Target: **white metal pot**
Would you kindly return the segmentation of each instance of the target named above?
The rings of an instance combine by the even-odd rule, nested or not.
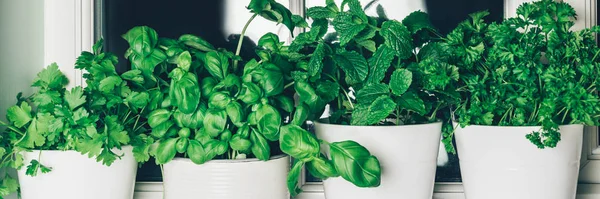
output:
[[[540,127],[523,127],[483,126],[472,125],[464,128],[457,128],[455,134],[462,178],[467,199],[574,199],[576,195],[577,182],[580,165],[580,159],[582,147],[583,131],[583,125],[568,125],[560,126],[561,140],[555,148],[539,149],[525,138],[526,134],[540,130]]]
[[[261,161],[257,159],[231,160],[213,160],[200,165],[194,164],[190,159],[182,158],[176,158],[164,165],[163,181],[164,183],[164,199],[275,199],[288,199],[290,196],[286,184],[287,175],[290,167],[290,161],[289,156],[280,155],[272,157],[270,161]]]
[[[138,163],[134,159],[131,146],[126,146],[121,150],[113,150],[118,155],[124,154],[122,158],[116,160],[110,167],[103,165],[94,159],[75,151],[41,150],[41,160],[39,159],[40,151],[38,150],[23,153],[25,165],[28,165],[32,159],[39,160],[44,166],[51,167],[52,171],[44,174],[38,171],[38,175],[34,177],[25,175],[27,167],[23,166],[18,172],[19,183],[21,187],[21,193],[22,199],[85,199],[131,199],[133,196]]]
[[[417,125],[389,126],[356,126],[327,124],[316,122],[315,129],[318,137],[329,142],[335,142],[349,140],[353,140],[364,146],[379,159],[382,169],[381,186],[374,188],[359,188],[341,178],[331,178],[324,181],[325,197],[329,199],[431,199],[435,182],[436,164],[441,133],[441,122]]]

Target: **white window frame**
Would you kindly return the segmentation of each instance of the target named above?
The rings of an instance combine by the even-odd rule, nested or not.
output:
[[[44,65],[56,62],[72,81],[70,86],[83,85],[82,72],[73,68],[77,56],[83,51],[89,51],[99,33],[94,24],[99,24],[94,12],[96,4],[100,5],[102,0],[45,0],[44,4],[44,56]],[[584,137],[584,147],[582,151],[581,166],[577,198],[582,199],[600,198],[600,147],[598,131],[598,127],[586,127]],[[590,27],[596,23],[596,0],[562,0],[571,4],[576,10],[579,16],[576,28]],[[162,182],[136,182],[134,199],[162,199]],[[464,199],[462,183],[436,183],[434,190],[434,199]],[[297,199],[324,199],[322,183],[307,182],[303,177],[300,182],[304,191]],[[517,6],[530,0],[505,0],[505,16],[513,16]],[[304,15],[304,0],[290,0],[290,6],[293,13]]]

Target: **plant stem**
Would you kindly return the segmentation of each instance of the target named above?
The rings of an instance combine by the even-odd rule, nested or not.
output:
[[[243,42],[243,38],[244,40],[245,34],[247,29],[250,24],[258,14],[254,13],[252,16],[247,22],[244,27],[241,33],[238,43],[235,56],[239,56],[240,54],[241,49]],[[234,66],[233,70],[236,71],[237,71],[238,61],[239,60],[234,60]]]
[[[288,84],[284,86],[284,90],[288,88],[289,87],[293,86],[295,83],[296,82],[292,82],[288,83]]]
[[[24,133],[12,126],[7,124],[0,120],[0,126],[4,126],[8,128],[16,133],[20,134],[22,137],[24,134]]]

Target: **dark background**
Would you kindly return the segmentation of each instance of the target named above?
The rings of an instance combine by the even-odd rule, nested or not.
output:
[[[129,64],[122,56],[128,47],[127,42],[120,37],[134,26],[145,25],[156,29],[160,37],[178,38],[181,34],[192,34],[200,36],[217,47],[226,48],[230,50],[234,49],[237,39],[230,36],[230,42],[223,37],[224,33],[222,25],[224,23],[223,14],[224,1],[218,0],[207,1],[191,0],[173,0],[169,1],[159,0],[104,0],[103,10],[104,24],[102,24],[106,50],[115,54],[120,57],[120,62],[117,66],[117,70],[122,72],[128,69]],[[439,28],[441,33],[446,34],[454,28],[460,22],[468,18],[469,13],[484,10],[489,10],[491,14],[486,20],[491,21],[502,21],[504,4],[503,0],[425,0],[428,12],[434,25]],[[437,181],[453,182],[460,181],[460,175],[457,156],[451,154],[448,166],[438,168]],[[160,168],[154,164],[154,160],[151,160],[138,171],[138,181],[161,181]],[[247,50],[252,51],[252,45],[245,45]],[[393,8],[386,8],[388,12],[393,12]]]

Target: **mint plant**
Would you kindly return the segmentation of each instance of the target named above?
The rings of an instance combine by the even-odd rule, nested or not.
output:
[[[447,53],[448,63],[459,68],[460,77],[458,90],[461,94],[461,101],[456,106],[455,117],[462,127],[469,125],[521,126],[541,126],[540,130],[529,134],[525,137],[539,148],[555,147],[560,140],[559,125],[572,124],[599,125],[598,118],[600,114],[600,99],[596,93],[600,68],[597,58],[600,51],[596,44],[595,35],[600,29],[595,27],[578,31],[572,31],[576,14],[573,8],[567,3],[543,0],[536,2],[522,4],[517,10],[517,17],[507,19],[500,23],[486,24],[483,19],[489,13],[485,12],[471,13],[471,20],[464,21],[444,39],[442,46]]]
[[[331,109],[329,121],[336,124],[355,125],[402,125],[435,122],[442,117],[449,121],[449,115],[442,112],[459,98],[453,83],[458,80],[458,71],[456,67],[440,61],[441,50],[439,42],[441,38],[429,21],[426,13],[414,12],[401,22],[387,19],[382,12],[376,17],[366,15],[358,0],[347,0],[338,6],[331,0],[326,0],[326,7],[312,7],[307,10],[307,16],[312,19],[311,29],[298,35],[290,45],[275,49],[267,49],[273,56],[297,63],[290,73],[300,103],[296,111],[309,120],[317,120],[323,113],[325,105],[329,104]],[[353,141],[330,143],[318,139],[298,126],[282,127],[281,146],[282,150],[297,160],[291,172],[299,172],[302,165],[306,165],[309,172],[315,176],[323,179],[340,176],[360,187],[374,187],[380,184],[380,164],[376,157],[372,156],[366,148]],[[320,145],[329,145],[331,160],[320,152]],[[290,187],[295,187],[296,178],[290,178],[288,182]],[[327,35],[327,30],[331,25],[337,31]],[[301,122],[293,125],[303,125]]]

